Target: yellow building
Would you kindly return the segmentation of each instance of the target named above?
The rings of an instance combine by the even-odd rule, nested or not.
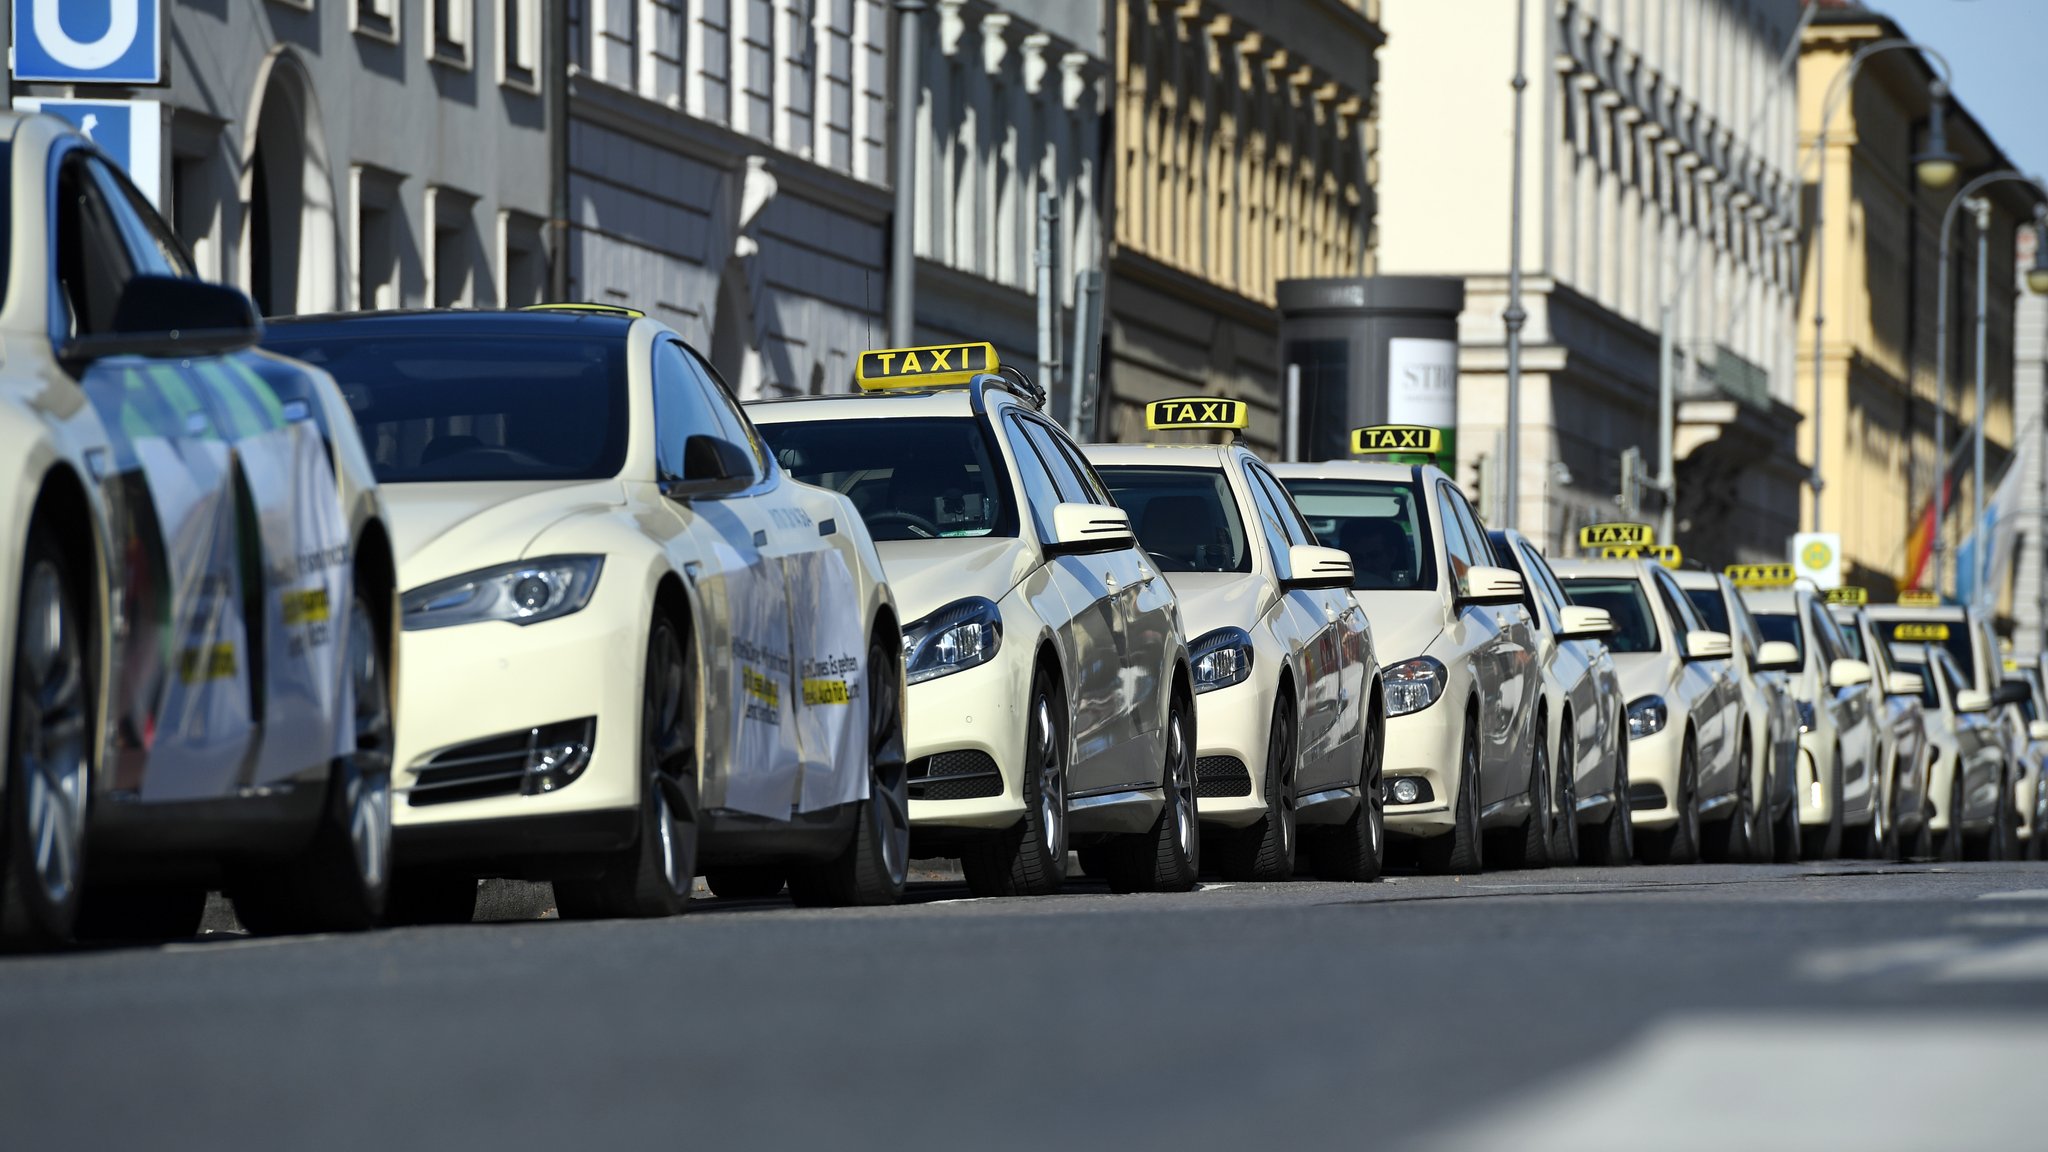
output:
[[[1947,453],[1935,445],[1938,260],[1942,216],[1963,183],[1982,173],[2011,166],[1995,144],[1960,104],[1948,105],[1947,144],[1962,159],[1960,175],[1944,189],[1927,189],[1916,180],[1912,158],[1927,145],[1935,67],[1914,50],[1869,55],[1830,119],[1825,154],[1824,248],[1820,265],[1814,263],[1813,216],[1805,218],[1799,337],[1800,462],[1813,461],[1815,284],[1825,287],[1821,347],[1823,465],[1818,527],[1843,534],[1844,578],[1884,594],[1900,584],[1930,583],[1924,543],[1916,548],[1910,538],[1930,512],[1934,482],[1944,472],[1953,485],[1944,535],[1950,552],[1967,532],[1972,505],[1970,433],[1975,420],[1977,232],[1971,211],[1960,208],[1950,240]],[[2013,443],[2015,229],[2032,218],[2035,195],[2025,184],[1989,185],[1986,411],[1987,475],[1994,485]],[[1906,35],[1891,19],[1859,8],[1825,7],[1805,32],[1799,78],[1803,173],[1810,205],[1818,169],[1813,154],[1827,97],[1859,48]],[[1811,488],[1802,492],[1802,527],[1815,526]]]

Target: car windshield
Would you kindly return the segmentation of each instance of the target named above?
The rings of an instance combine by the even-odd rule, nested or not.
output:
[[[1736,630],[1731,628],[1727,605],[1719,587],[1685,589],[1686,595],[1708,630],[1734,635]]]
[[[1965,621],[1954,620],[1944,621],[1885,619],[1877,622],[1878,633],[1891,642],[1913,645],[1932,642],[1942,645],[1953,658],[1957,667],[1964,670],[1966,679],[1972,678],[1976,667],[1970,627]]]
[[[1118,504],[1129,514],[1141,544],[1164,572],[1250,572],[1251,560],[1240,512],[1222,469],[1173,468],[1098,465],[1096,469]]]
[[[1354,566],[1354,588],[1361,590],[1435,590],[1437,581],[1419,486],[1411,482],[1331,479],[1297,477],[1282,480],[1318,540],[1349,553]]]
[[[1779,641],[1791,644],[1798,651],[1802,662],[1805,656],[1802,630],[1797,616],[1789,613],[1754,612],[1753,615],[1766,642]]]
[[[1613,619],[1615,630],[1608,640],[1608,647],[1619,654],[1660,651],[1658,631],[1647,597],[1640,581],[1629,577],[1560,578],[1565,591],[1573,604],[1606,610]]]
[[[436,325],[421,324],[417,334],[392,335],[388,326],[373,335],[338,326],[276,326],[266,336],[265,347],[324,369],[335,378],[357,422],[377,479],[383,483],[603,479],[620,473],[627,444],[626,348],[623,339],[519,334],[513,331],[435,331]]]
[[[876,541],[1017,535],[1017,522],[1004,473],[991,457],[989,436],[980,420],[971,417],[921,417],[915,418],[763,422],[757,426],[785,471],[797,479],[845,494],[860,513]]]

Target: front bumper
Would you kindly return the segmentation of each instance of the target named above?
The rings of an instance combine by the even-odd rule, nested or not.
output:
[[[1033,667],[1028,658],[1030,645],[1002,648],[989,663],[910,686],[906,698],[906,751],[914,767],[943,752],[981,753],[994,762],[1001,776],[1001,791],[993,795],[944,800],[912,799],[908,808],[913,829],[1000,829],[1012,826],[1025,815],[1021,762],[1028,742],[1027,705]]]
[[[1196,696],[1198,747],[1198,814],[1202,823],[1227,828],[1245,828],[1257,823],[1266,816],[1265,771],[1271,730],[1273,691],[1256,675],[1244,682]],[[1242,764],[1249,782],[1249,791],[1242,795],[1206,795],[1203,790],[1229,786],[1228,780],[1205,781],[1199,768],[1214,761],[1227,758]]]
[[[1388,833],[1417,838],[1431,838],[1449,833],[1454,828],[1464,730],[1462,707],[1448,693],[1424,710],[1388,719],[1385,723],[1385,750],[1382,763],[1382,778],[1389,798],[1393,782],[1402,777],[1415,777],[1428,788],[1428,798],[1404,806],[1387,799],[1384,825]]]
[[[1667,715],[1666,725],[1656,733],[1629,740],[1628,769],[1630,785],[1630,816],[1632,825],[1639,829],[1666,829],[1677,825],[1679,817],[1677,802],[1685,749],[1684,726],[1676,715]],[[1648,786],[1654,786],[1661,794],[1661,804],[1654,807],[1638,807],[1652,802]]]

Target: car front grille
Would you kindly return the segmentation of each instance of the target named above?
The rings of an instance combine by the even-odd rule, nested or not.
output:
[[[594,740],[594,717],[503,734],[442,749],[415,768],[415,781],[407,791],[407,804],[416,807],[519,794],[523,791],[552,790],[553,784],[544,789],[527,789],[528,777],[537,771],[535,754],[560,745],[579,746],[585,763]],[[570,781],[582,767],[579,762],[569,774]]]
[[[943,801],[991,797],[1003,794],[1003,782],[999,769],[992,757],[981,751],[966,750],[946,752],[913,760],[909,767],[909,797],[914,800]]]
[[[1227,756],[1211,756],[1198,759],[1196,769],[1197,797],[1236,797],[1249,796],[1252,791],[1252,781],[1246,765],[1239,758]]]

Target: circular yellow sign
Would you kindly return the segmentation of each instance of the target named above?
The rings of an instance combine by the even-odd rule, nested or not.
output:
[[[1832,559],[1832,550],[1822,541],[1810,541],[1801,551],[1801,562],[1810,570],[1824,569]]]

